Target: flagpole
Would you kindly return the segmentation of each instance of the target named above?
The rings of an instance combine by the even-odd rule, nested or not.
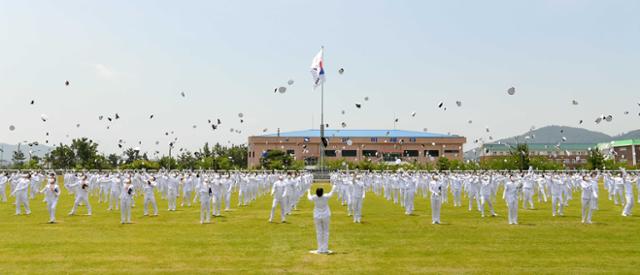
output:
[[[322,81],[321,86],[321,117],[320,136],[321,140],[320,141],[320,169],[322,174],[324,174],[324,157],[325,147],[323,142],[324,136],[324,126],[325,128],[324,120],[324,81]],[[324,46],[321,46],[322,52],[324,52]]]
[[[325,174],[324,173],[324,155],[325,149],[323,141],[324,137],[324,126],[325,128],[324,119],[324,83],[322,83],[321,86],[321,117],[320,136],[321,140],[320,141],[320,167],[321,173]]]

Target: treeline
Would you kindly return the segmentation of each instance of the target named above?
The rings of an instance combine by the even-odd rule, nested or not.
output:
[[[226,147],[216,143],[212,148],[206,142],[202,148],[195,152],[191,152],[187,150],[179,150],[175,156],[164,156],[152,159],[147,154],[133,148],[126,148],[121,155],[115,154],[104,155],[98,152],[98,144],[87,138],[72,139],[71,144],[60,144],[43,157],[32,156],[28,160],[22,151],[15,151],[12,159],[13,163],[12,168],[17,169],[142,169],[210,169],[219,170],[246,169],[247,163],[247,147],[243,145]]]

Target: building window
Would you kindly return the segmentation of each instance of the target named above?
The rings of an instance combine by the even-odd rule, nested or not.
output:
[[[330,157],[336,157],[336,150],[326,150],[324,151],[325,155],[325,156]]]
[[[402,154],[406,157],[418,157],[419,155],[419,154],[418,150],[404,150],[404,154]]]
[[[357,157],[357,150],[342,150],[341,153],[343,157]]]
[[[373,143],[377,143],[378,142],[378,138],[377,137],[373,137],[369,140]]]
[[[439,150],[425,150],[424,152],[425,156],[430,157],[439,157]]]
[[[377,150],[363,150],[363,156],[368,157],[375,157],[377,154]]]
[[[287,155],[291,155],[291,156],[295,155],[295,150],[288,149],[287,152],[286,150]]]
[[[306,166],[310,166],[317,165],[318,161],[318,158],[316,157],[308,157],[304,159],[304,162]]]
[[[459,153],[459,150],[444,150],[444,153],[447,154],[455,154]]]
[[[395,161],[397,159],[401,159],[402,155],[399,153],[384,153],[383,156],[383,160],[386,161],[390,162],[391,161]]]

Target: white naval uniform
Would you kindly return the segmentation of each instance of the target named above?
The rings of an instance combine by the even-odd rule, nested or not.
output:
[[[131,210],[133,199],[134,192],[133,185],[131,184],[125,184],[122,190],[120,199],[121,203],[121,222],[122,224],[127,223],[131,223]]]
[[[509,224],[518,224],[518,192],[520,188],[519,184],[516,180],[515,182],[510,180],[511,181],[506,182],[504,187],[503,198],[506,201],[508,209],[508,218]]]
[[[75,197],[74,204],[69,214],[70,215],[74,215],[79,204],[81,203],[85,203],[87,208],[87,214],[91,216],[91,206],[88,199],[88,182],[85,180],[79,180],[75,183],[67,185],[69,189],[74,189]]]
[[[429,184],[429,190],[431,194],[431,199],[432,221],[433,224],[440,224],[440,215],[442,203],[442,183],[437,180],[432,180]]]
[[[582,189],[582,223],[586,223],[590,224],[592,217],[593,206],[598,197],[597,188],[593,185],[597,185],[597,181],[591,180],[583,180],[579,183]]]
[[[58,200],[60,193],[60,189],[58,185],[56,184],[48,184],[39,192],[45,194],[45,200],[47,205],[47,209],[49,214],[49,222],[54,224],[56,220],[55,215],[56,208]]]
[[[29,207],[28,192],[29,185],[31,180],[24,178],[19,178],[15,187],[12,193],[16,198],[16,215],[21,215],[21,205],[23,205],[25,209],[25,213],[28,215],[32,213]]]
[[[209,223],[211,215],[211,200],[213,193],[212,187],[208,183],[207,181],[202,181],[202,183],[198,185],[199,197],[201,205],[200,214],[200,223]]]
[[[362,210],[363,200],[364,200],[366,191],[364,183],[361,179],[357,179],[354,183],[352,187],[352,192],[351,197],[352,195],[353,215],[353,219],[355,223],[361,223]]]
[[[149,204],[151,204],[154,210],[154,216],[158,216],[158,208],[155,197],[154,190],[154,189],[157,185],[158,184],[154,181],[149,181],[143,186],[144,198],[144,202],[143,207],[145,216],[148,215],[148,209]]]
[[[280,205],[280,209],[281,221],[284,222],[286,221],[286,201],[285,199],[287,190],[285,184],[282,180],[277,180],[272,187],[271,194],[273,197],[272,205],[270,215],[269,222],[272,222],[273,220],[275,210],[278,204]]]
[[[308,190],[307,199],[314,202],[314,220],[316,228],[317,242],[318,249],[317,250],[318,253],[329,253],[328,245],[329,235],[329,229],[331,213],[329,206],[329,199],[332,197],[335,185],[328,194],[324,194],[321,198],[316,195],[311,195],[310,190]]]

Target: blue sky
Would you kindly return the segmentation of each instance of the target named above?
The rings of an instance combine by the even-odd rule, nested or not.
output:
[[[178,145],[192,150],[207,142],[244,143],[248,135],[261,134],[265,127],[269,132],[307,129],[319,124],[319,91],[312,91],[309,63],[322,44],[326,49],[325,120],[334,129],[345,121],[350,129],[392,129],[394,117],[399,117],[398,129],[461,134],[471,141],[491,135],[496,138],[519,134],[534,126],[557,125],[580,126],[612,134],[640,128],[640,78],[638,72],[640,61],[640,1],[279,1],[0,1],[0,129],[0,142],[36,141],[67,142],[73,137],[86,136],[100,142],[101,151],[116,152],[119,138],[146,151],[165,150],[171,137],[178,137]],[[273,94],[273,89],[292,79],[296,81],[285,94]],[[613,114],[613,122],[596,125],[593,121],[599,114]],[[123,118],[111,124],[98,120],[98,115],[111,116],[117,112]],[[214,132],[208,128],[207,119],[222,119],[222,128]],[[518,92],[508,97],[506,90],[513,85]],[[439,101],[445,102],[446,111],[436,108]],[[241,111],[245,115],[242,125],[237,116]],[[48,122],[40,121],[41,114],[47,114]],[[342,76],[336,72],[341,66],[346,70]],[[363,103],[363,109],[355,109],[354,103]],[[240,129],[242,133],[231,133],[229,128]],[[571,100],[578,100],[579,106],[571,106]],[[9,125],[15,125],[16,131],[8,131]],[[462,101],[462,107],[454,106],[457,100]],[[170,138],[163,133],[174,130]]]

